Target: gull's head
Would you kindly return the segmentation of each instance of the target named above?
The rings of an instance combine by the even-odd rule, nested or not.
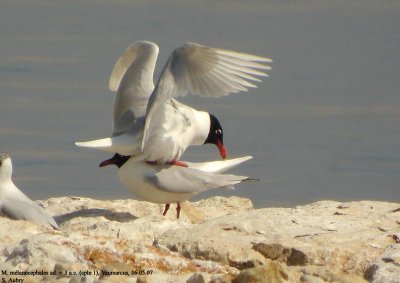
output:
[[[206,138],[205,144],[210,143],[216,145],[222,158],[226,160],[227,154],[227,152],[223,142],[223,130],[221,125],[219,121],[214,115],[210,114],[210,128],[207,139]]]
[[[99,167],[102,167],[110,165],[115,165],[119,168],[120,168],[129,160],[130,156],[123,156],[117,153],[111,158],[103,161],[99,164]]]
[[[0,155],[0,179],[7,179],[11,178],[12,170],[12,164],[10,156],[6,153],[1,152]]]

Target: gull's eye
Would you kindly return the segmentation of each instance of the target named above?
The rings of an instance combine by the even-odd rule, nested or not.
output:
[[[222,130],[220,129],[219,129],[214,132],[218,135],[222,134]]]

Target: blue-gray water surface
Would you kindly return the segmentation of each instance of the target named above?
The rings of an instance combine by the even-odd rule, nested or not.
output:
[[[86,196],[103,199],[129,198],[134,197],[118,182],[117,167],[98,168],[98,163],[111,154],[74,147],[74,142],[108,136],[110,132],[113,96],[108,90],[108,77],[115,61],[132,41],[143,39],[154,41],[160,46],[157,75],[173,48],[188,41],[270,57],[274,60],[270,74],[256,90],[217,99],[187,97],[181,100],[194,107],[206,110],[218,116],[224,128],[226,144],[230,158],[251,154],[254,158],[231,172],[261,178],[260,182],[239,184],[235,190],[214,190],[200,195],[194,200],[215,195],[235,195],[251,198],[256,207],[275,206],[291,206],[323,199],[343,201],[366,199],[400,202],[400,1],[349,0],[255,0],[205,1],[183,0],[164,1],[158,0],[15,1],[7,0],[1,2],[0,15],[0,151],[11,153],[14,164],[14,182],[31,198],[38,199],[67,195]],[[219,159],[217,149],[212,145],[189,148],[183,158],[192,161]]]

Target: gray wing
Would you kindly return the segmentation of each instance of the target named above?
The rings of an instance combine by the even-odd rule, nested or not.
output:
[[[51,226],[56,229],[59,229],[59,227],[53,218],[40,206],[36,203],[29,199],[23,200],[17,199],[7,199],[3,200],[2,207],[2,212],[9,217],[13,219],[31,221],[49,226]]]
[[[120,58],[116,62],[110,76],[109,85],[110,90],[117,93],[115,97],[113,111],[113,134],[114,136],[125,132],[131,126],[131,122],[135,119],[145,115],[149,98],[154,88],[153,77],[156,61],[159,49],[157,45],[148,41],[136,41],[128,47]]]
[[[229,188],[233,189],[234,185],[248,179],[248,177],[234,175],[210,173],[191,168],[176,166],[168,166],[153,176],[149,177],[149,181],[154,183],[160,190],[173,193],[198,193],[209,189],[222,188]]]
[[[146,119],[142,149],[146,142],[147,132],[151,126],[153,112],[168,99],[189,94],[211,97],[218,97],[246,90],[257,87],[251,81],[259,82],[258,76],[268,76],[263,70],[268,70],[271,68],[264,63],[272,62],[271,59],[261,57],[243,53],[209,47],[194,43],[187,43],[172,52],[162,72],[159,80],[150,98],[146,114]]]
[[[114,117],[113,121],[112,136],[117,136],[121,134],[126,133],[138,119],[135,115],[135,111],[133,108],[123,109],[120,107],[122,113],[122,110],[126,111],[124,112],[118,117]],[[113,112],[115,113],[113,114],[121,112],[118,110]],[[140,112],[137,108],[136,113]]]

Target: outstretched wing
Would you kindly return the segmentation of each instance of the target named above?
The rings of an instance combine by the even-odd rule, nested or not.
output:
[[[152,115],[156,112],[158,107],[168,99],[189,94],[199,95],[209,97],[218,97],[242,91],[248,91],[249,88],[254,88],[257,86],[252,82],[260,82],[259,76],[267,76],[265,71],[271,68],[265,64],[273,61],[271,59],[238,52],[214,48],[209,47],[195,43],[187,43],[172,52],[162,72],[159,80],[151,96],[147,107],[146,120],[142,145],[142,150],[146,142],[147,132],[151,126],[152,120]]]
[[[159,50],[157,45],[148,41],[136,41],[128,47],[120,58],[116,62],[110,76],[109,85],[110,90],[117,93],[114,100],[113,119],[113,135],[117,135],[122,133],[128,129],[134,119],[145,116],[149,98],[154,88],[153,79],[153,75]]]

